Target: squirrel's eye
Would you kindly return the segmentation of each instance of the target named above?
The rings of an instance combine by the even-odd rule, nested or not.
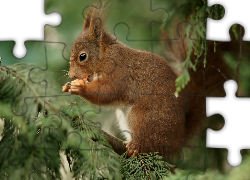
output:
[[[80,56],[80,61],[82,61],[86,60],[87,56],[87,54],[86,53],[82,53]]]

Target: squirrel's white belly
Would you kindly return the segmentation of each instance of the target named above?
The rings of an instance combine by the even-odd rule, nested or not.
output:
[[[116,114],[118,122],[118,124],[122,133],[126,138],[127,141],[131,141],[132,139],[131,131],[128,126],[127,121],[128,112],[131,110],[131,107],[127,107],[125,108],[120,108],[116,110]]]

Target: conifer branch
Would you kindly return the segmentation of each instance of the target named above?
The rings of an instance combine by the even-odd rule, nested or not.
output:
[[[142,164],[146,174],[149,180],[151,180],[151,179],[148,172],[144,162],[143,161],[140,154],[138,154],[140,160]]]
[[[2,66],[1,65],[0,70],[7,72],[13,76],[14,77],[18,79],[22,82],[25,83],[26,87],[27,85],[28,87],[32,92],[33,94],[34,92],[34,95],[38,97],[39,96],[32,86],[22,77],[15,71],[10,68],[4,67],[6,66]],[[18,67],[18,64],[14,64],[17,65]]]
[[[1,144],[0,159],[5,159],[14,164],[22,162],[22,166],[10,166],[4,161],[0,161],[0,174],[6,174],[11,179],[15,179],[28,176],[30,172],[34,172],[38,179],[43,179],[43,173],[35,169],[45,169],[47,175],[54,179],[60,179],[60,174],[59,170],[61,165],[59,151],[65,151],[69,165],[75,178],[78,179],[81,177],[87,179],[112,179],[115,175],[116,179],[122,179],[119,171],[120,164],[119,157],[111,148],[108,144],[104,134],[100,134],[100,128],[89,120],[85,120],[79,127],[79,122],[83,122],[82,113],[87,108],[82,105],[73,105],[69,107],[66,99],[62,96],[59,101],[55,98],[50,98],[49,102],[45,100],[46,106],[41,106],[45,101],[40,98],[45,98],[44,92],[39,83],[33,83],[29,78],[29,71],[34,68],[34,65],[23,63],[19,63],[14,65],[6,67],[0,66],[0,112],[1,116],[4,120],[4,127],[0,144]],[[41,74],[35,73],[31,77],[37,81],[41,79]],[[94,162],[98,162],[101,167],[107,167],[109,168],[97,169]],[[98,143],[91,141],[92,136],[96,138]],[[19,110],[17,117],[12,113]],[[46,77],[46,80],[50,81],[52,76]],[[25,98],[30,97],[35,99],[31,101]],[[87,152],[81,150],[90,150],[92,149],[96,150]],[[42,110],[48,112],[42,114]],[[21,154],[16,153],[18,149]]]

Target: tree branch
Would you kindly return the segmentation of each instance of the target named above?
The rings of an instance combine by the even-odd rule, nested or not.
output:
[[[113,136],[109,134],[103,130],[102,131],[107,138],[109,143],[112,147],[115,152],[120,155],[121,155],[126,152],[126,143],[120,139]]]
[[[119,155],[121,155],[126,152],[126,144],[128,143],[126,143],[120,139],[113,136],[109,134],[103,130],[102,129],[102,133],[107,137],[109,143],[112,147],[112,148],[114,151],[115,152]],[[178,171],[182,171],[182,170],[178,168],[174,165],[168,164],[168,165],[170,169],[169,169],[172,174],[175,174],[177,170]],[[146,172],[145,167],[144,165],[144,167],[144,171],[145,170],[148,177],[147,170]],[[138,154],[141,161],[142,161],[141,156]],[[163,161],[166,161],[166,159],[163,159]],[[150,177],[147,178],[151,179],[150,178]]]

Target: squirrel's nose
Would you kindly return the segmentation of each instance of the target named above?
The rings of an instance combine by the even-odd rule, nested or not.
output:
[[[74,74],[70,73],[72,72],[70,70],[68,74],[71,79],[75,79],[76,77],[75,78]]]

